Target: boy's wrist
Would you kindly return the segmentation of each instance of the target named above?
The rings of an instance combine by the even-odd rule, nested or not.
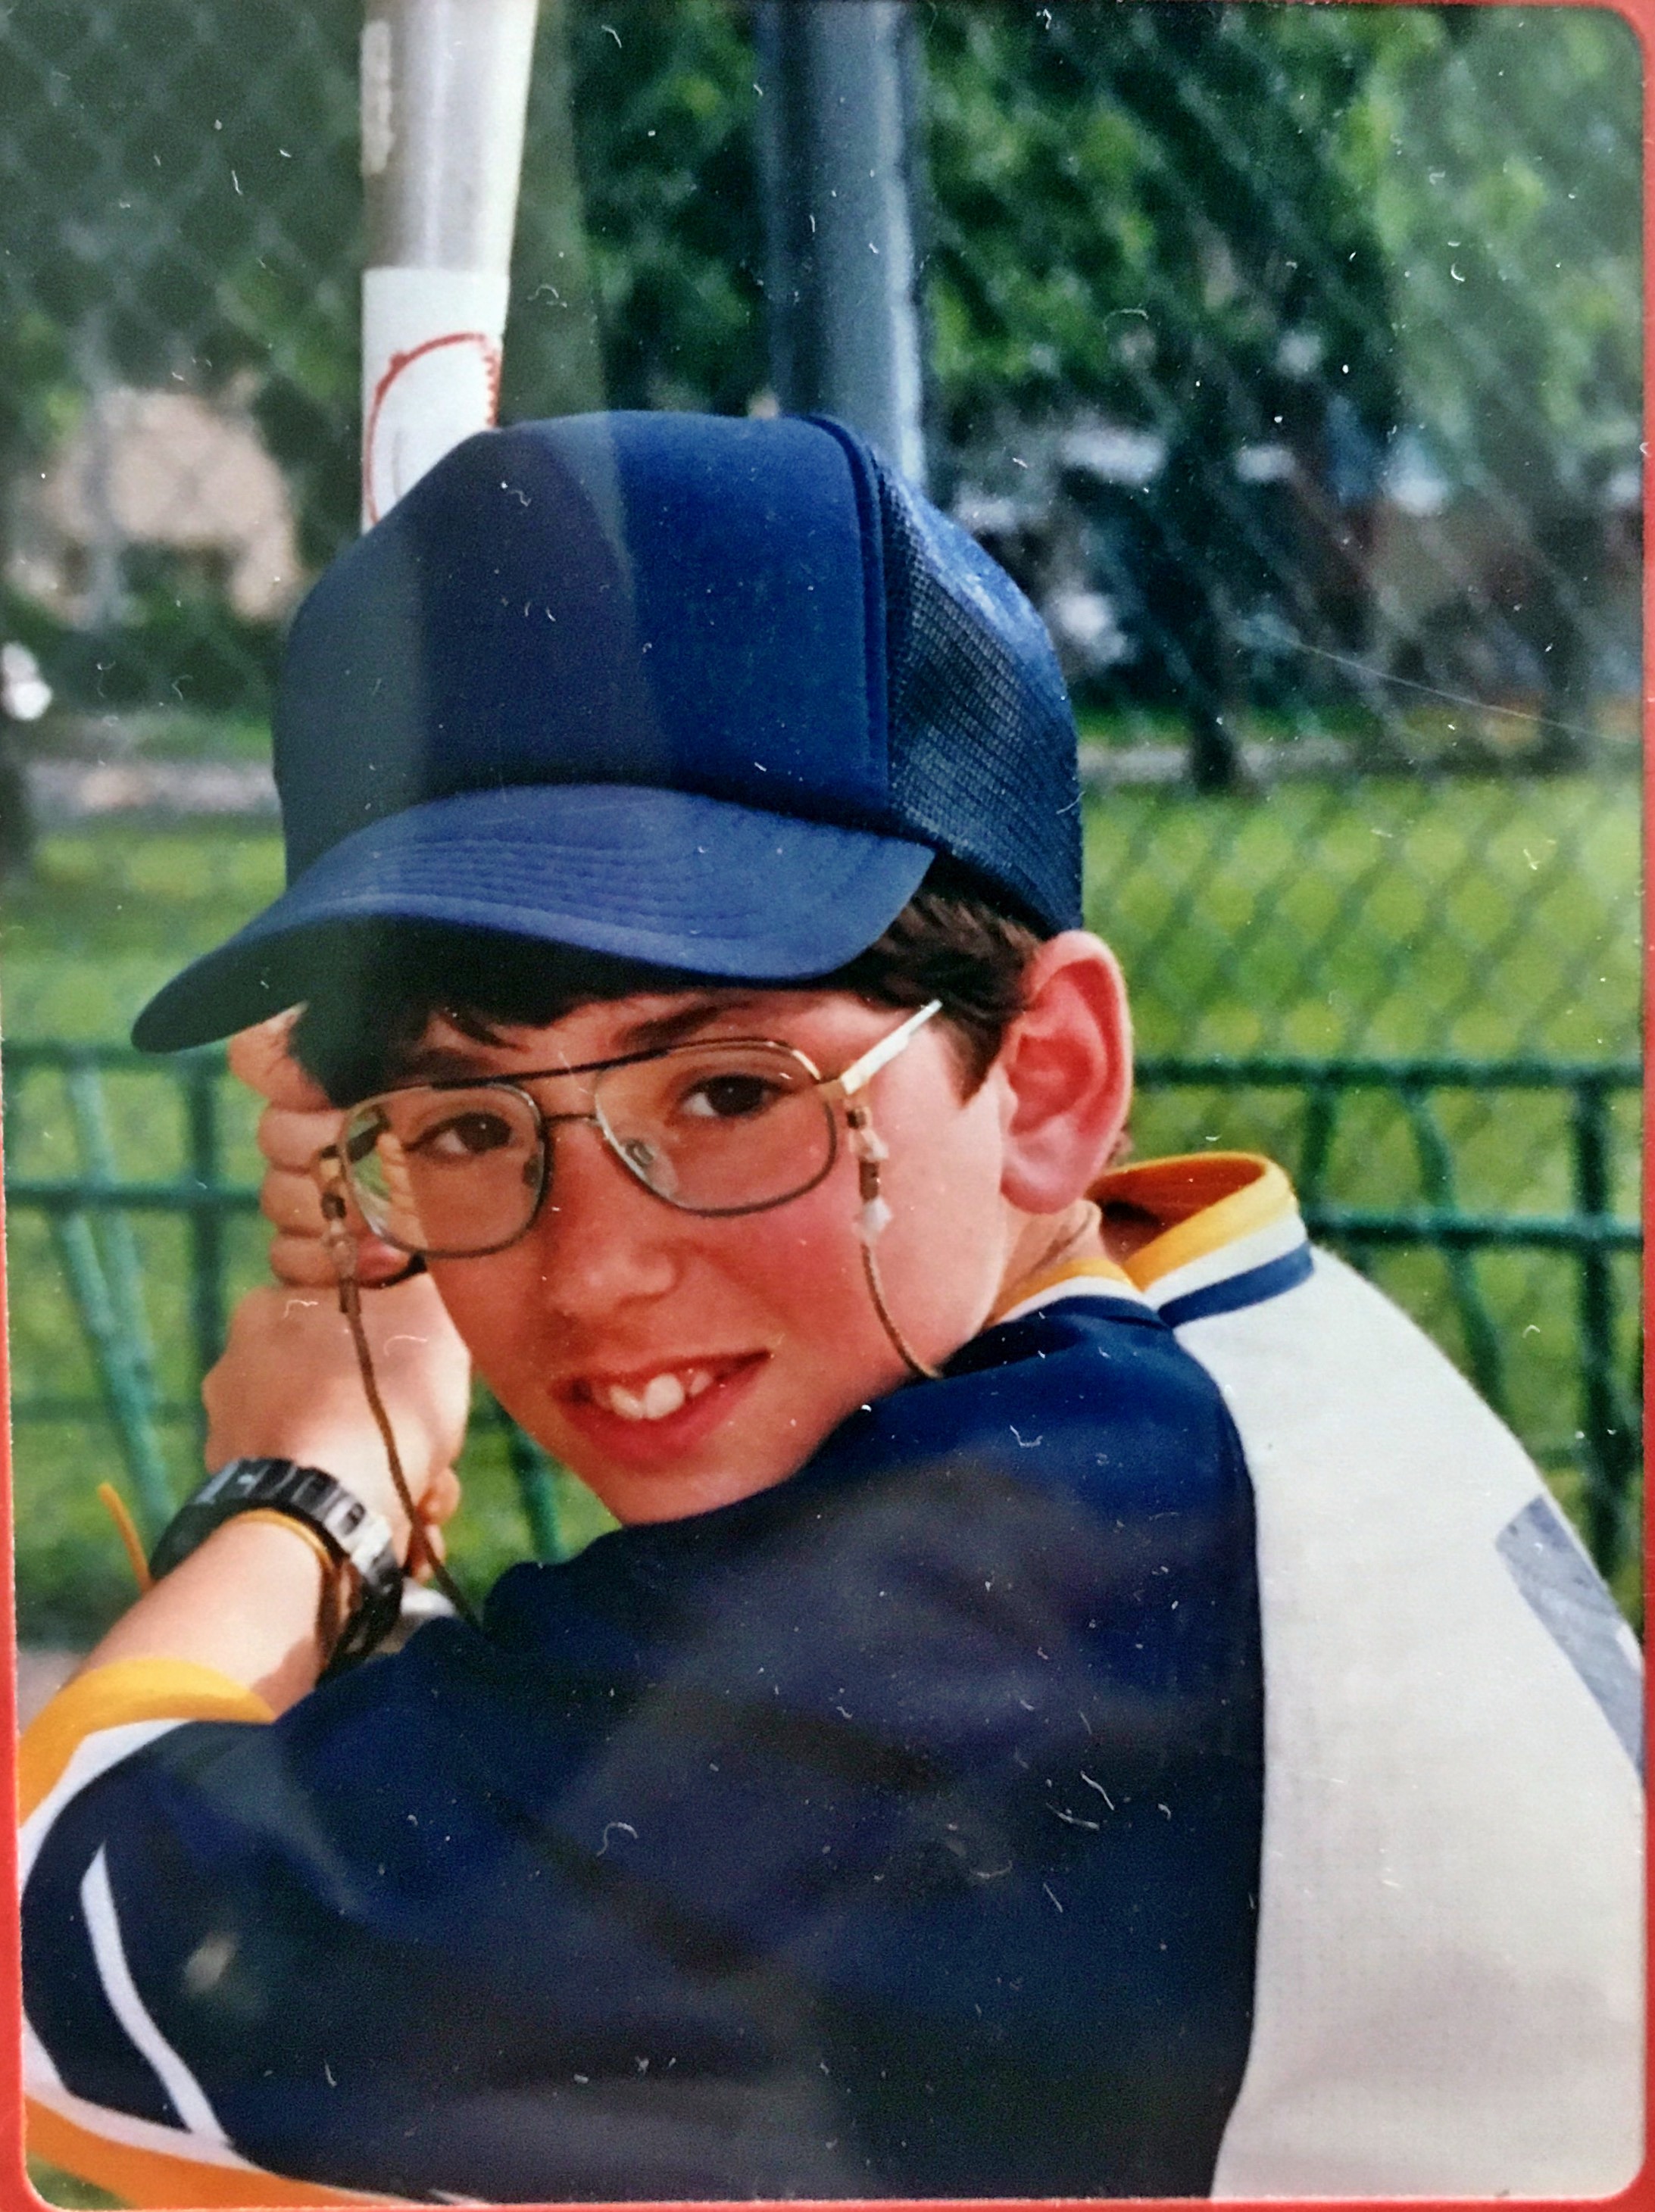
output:
[[[350,1563],[338,1561],[314,1530],[289,1515],[273,1508],[256,1508],[237,1516],[237,1525],[270,1526],[287,1533],[309,1550],[318,1563],[325,1582],[344,1583],[352,1593],[359,1586],[360,1578]]]
[[[158,1578],[166,1575],[221,1528],[239,1520],[276,1521],[307,1542],[324,1571],[319,1633],[335,1660],[367,1656],[394,1626],[401,1607],[402,1555],[384,1518],[329,1473],[283,1458],[243,1457],[232,1460],[213,1474],[173,1517],[150,1554],[150,1571]]]
[[[215,1531],[207,1542],[222,1547],[227,1535],[234,1541],[244,1532],[272,1528],[309,1553],[316,1569],[317,1583],[313,1624],[317,1651],[317,1672],[326,1667],[337,1649],[354,1610],[362,1580],[350,1562],[337,1560],[315,1530],[276,1509],[259,1508],[238,1515]],[[261,1577],[261,1589],[267,1586],[267,1577]]]

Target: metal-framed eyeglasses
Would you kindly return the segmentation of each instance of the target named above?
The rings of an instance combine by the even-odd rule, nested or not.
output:
[[[828,1177],[840,1150],[839,1108],[894,1060],[941,1008],[931,1000],[837,1075],[826,1078],[798,1048],[770,1039],[706,1040],[507,1077],[416,1083],[363,1100],[347,1113],[336,1148],[352,1197],[369,1230],[386,1242],[420,1258],[477,1257],[509,1247],[530,1230],[553,1180],[553,1131],[569,1123],[593,1126],[622,1167],[659,1200],[688,1213],[717,1218],[766,1211],[803,1195]],[[574,1079],[587,1085],[584,1111],[549,1112],[525,1085]]]

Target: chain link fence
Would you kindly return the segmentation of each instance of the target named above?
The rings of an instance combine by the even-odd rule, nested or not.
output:
[[[1333,1218],[1384,1211],[1420,1233],[1348,1242],[1505,1405],[1631,1600],[1639,1346],[1635,1255],[1604,1224],[1634,1222],[1640,520],[1640,55],[1629,26],[1600,9],[1238,5],[989,6],[948,2],[913,16],[931,486],[1036,596],[1059,643],[1083,722],[1092,918],[1123,954],[1150,1067],[1134,1131],[1142,1152],[1217,1144],[1279,1150]],[[8,1037],[116,1039],[149,988],[277,887],[265,719],[283,620],[308,579],[356,527],[356,6],[228,11],[189,0],[32,0],[0,17],[0,636],[8,641],[0,826]],[[752,11],[732,0],[545,4],[531,102],[502,404],[507,417],[605,405],[767,409],[771,399],[758,120],[766,90]],[[13,1212],[13,1329],[25,1520],[20,1587],[38,1622],[89,1620],[86,1462],[113,1449],[83,1306],[64,1289],[61,1224]],[[192,1384],[187,1235],[152,1224],[134,1246],[165,1402],[186,1407]],[[8,1166],[25,1180],[96,1169],[57,1076],[15,1099]],[[106,1083],[116,1179],[186,1174],[188,1146],[137,1074]],[[1447,1218],[1584,1224],[1574,1241],[1465,1240]],[[1603,1072],[1596,1178],[1580,1169],[1581,1070]],[[227,1231],[226,1294],[259,1266],[252,1224]],[[167,1430],[167,1480],[182,1480],[190,1427]],[[222,1175],[252,1173],[230,1109]]]

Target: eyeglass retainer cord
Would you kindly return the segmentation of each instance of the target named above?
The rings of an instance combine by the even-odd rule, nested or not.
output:
[[[426,1537],[423,1521],[407,1483],[389,1416],[380,1393],[362,1319],[356,1241],[349,1229],[344,1163],[332,1145],[319,1153],[315,1164],[325,1219],[322,1241],[335,1273],[340,1309],[350,1330],[363,1389],[383,1443],[392,1484],[411,1527],[406,1571],[413,1575],[428,1565],[435,1582],[461,1618],[474,1627],[478,1626],[477,1614]]]
[[[873,1127],[866,1105],[851,1102],[846,1108],[849,1148],[857,1163],[861,1204],[858,1227],[864,1276],[875,1310],[891,1342],[914,1379],[940,1380],[940,1370],[922,1359],[909,1343],[892,1316],[885,1297],[875,1255],[875,1243],[893,1217],[881,1191],[880,1168],[889,1152]]]
[[[940,1371],[916,1355],[894,1319],[885,1295],[873,1247],[893,1217],[881,1191],[880,1167],[890,1153],[873,1125],[867,1107],[855,1097],[876,1073],[903,1050],[915,1034],[941,1011],[941,1000],[931,1000],[857,1061],[837,1082],[838,1095],[845,1101],[849,1149],[857,1162],[861,1204],[858,1227],[864,1276],[876,1312],[889,1340],[915,1380],[940,1380]]]

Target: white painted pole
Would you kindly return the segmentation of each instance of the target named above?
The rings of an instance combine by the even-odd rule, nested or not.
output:
[[[366,0],[361,47],[362,150],[368,249],[362,283],[362,515],[364,528],[380,519],[453,446],[495,422],[538,0]]]

